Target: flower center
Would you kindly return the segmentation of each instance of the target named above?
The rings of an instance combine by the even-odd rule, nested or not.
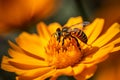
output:
[[[64,45],[62,45],[62,41],[59,42],[55,39],[57,38],[51,37],[51,38],[46,48],[45,49],[48,56],[47,62],[48,61],[50,66],[54,66],[56,68],[63,68],[69,66],[73,66],[80,61],[82,56],[83,56],[81,52],[79,46],[78,48],[77,43],[75,39],[73,38],[69,39],[65,39],[64,41]]]

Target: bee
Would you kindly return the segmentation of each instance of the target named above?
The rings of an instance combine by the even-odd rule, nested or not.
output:
[[[79,23],[72,25],[68,27],[67,26],[63,26],[62,29],[58,28],[57,28],[55,33],[54,34],[58,42],[60,42],[61,41],[61,37],[64,37],[62,39],[62,45],[64,45],[64,41],[66,38],[70,38],[68,39],[73,38],[76,40],[77,44],[77,46],[80,46],[79,42],[78,44],[78,39],[82,41],[83,43],[87,44],[88,39],[86,35],[80,27],[82,24],[82,28],[89,24],[89,22],[82,22],[84,23]],[[79,27],[79,28],[78,29],[78,27]]]

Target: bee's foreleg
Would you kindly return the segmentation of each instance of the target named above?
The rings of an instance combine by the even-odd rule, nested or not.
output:
[[[62,42],[62,47],[64,45],[64,41],[66,38],[67,37],[63,37]]]
[[[60,42],[60,37],[57,37],[57,41]]]

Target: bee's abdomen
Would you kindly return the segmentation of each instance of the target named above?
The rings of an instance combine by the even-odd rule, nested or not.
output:
[[[81,40],[83,42],[87,44],[87,42],[88,40],[86,35],[82,30],[78,29],[75,33],[74,31],[74,36]]]

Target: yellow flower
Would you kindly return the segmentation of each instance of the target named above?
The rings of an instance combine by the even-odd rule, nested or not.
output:
[[[10,72],[15,72],[17,75],[16,79],[19,80],[45,80],[46,78],[50,78],[50,80],[56,80],[57,77],[61,75],[74,76],[76,80],[84,80],[89,78],[93,75],[96,70],[97,66],[97,64],[104,60],[110,55],[107,55],[118,50],[120,50],[120,46],[116,45],[120,42],[119,31],[120,33],[120,25],[117,23],[113,24],[106,32],[101,35],[102,29],[103,31],[104,20],[100,18],[96,18],[92,23],[85,27],[84,31],[88,38],[88,43],[86,44],[82,43],[79,39],[79,42],[80,46],[77,46],[77,42],[75,38],[69,39],[65,39],[64,44],[65,45],[62,45],[62,41],[58,42],[56,38],[54,36],[50,36],[56,31],[57,28],[61,28],[61,25],[57,23],[53,23],[47,26],[47,25],[42,22],[38,24],[37,28],[38,32],[38,34],[29,34],[25,32],[23,32],[20,36],[16,38],[16,41],[17,45],[9,41],[10,45],[13,48],[8,50],[10,57],[4,56],[3,57],[1,67],[3,69]],[[77,17],[73,18],[70,18],[68,22],[64,25],[66,26],[70,26],[75,24],[83,22],[81,17]],[[75,26],[78,27],[82,27],[79,25]]]
[[[0,3],[0,34],[2,34],[6,32],[6,33],[14,29],[20,28],[24,28],[26,27],[22,25],[24,24],[28,24],[26,23],[36,21],[40,19],[44,19],[51,15],[52,14],[53,14],[57,7],[55,7],[58,3],[58,1],[54,0],[12,0],[8,1],[4,0],[1,0]]]

